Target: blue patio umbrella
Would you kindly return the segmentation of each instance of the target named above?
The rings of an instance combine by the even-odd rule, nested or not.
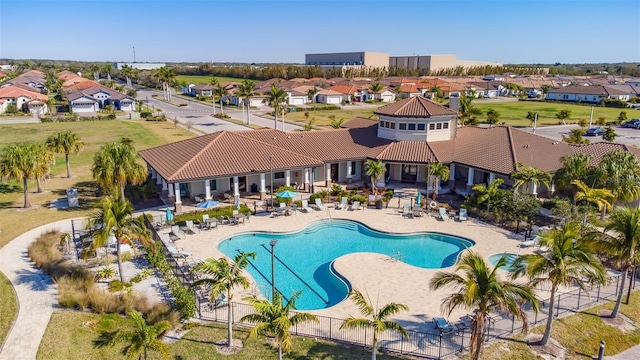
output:
[[[166,213],[166,222],[171,222],[173,219],[173,214],[170,208],[168,207],[167,206]]]
[[[287,190],[285,190],[278,193],[277,192],[277,197],[286,198],[293,198],[298,196],[298,193],[293,191]]]
[[[208,209],[218,205],[219,203],[218,201],[208,200],[196,205],[197,208]]]
[[[419,205],[421,204],[421,194],[419,191],[416,198],[416,204]]]

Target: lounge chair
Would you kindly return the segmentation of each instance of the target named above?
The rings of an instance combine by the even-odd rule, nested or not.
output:
[[[316,198],[315,201],[316,208],[319,210],[324,210],[325,208],[325,206],[323,204],[321,199],[320,198]]]
[[[170,238],[170,234],[169,233],[159,234],[160,239],[165,246],[173,244]]]
[[[451,220],[450,219],[447,213],[446,208],[442,207],[439,208],[439,213],[441,218],[443,221],[447,220]]]
[[[188,257],[192,255],[192,252],[182,250],[178,250],[175,246],[171,245],[172,246],[167,246],[167,251],[168,249],[169,254],[175,258],[184,258]]]
[[[203,214],[202,216],[202,220],[199,224],[200,226],[200,230],[202,230],[207,224],[206,220],[210,219],[208,214]]]
[[[457,331],[457,327],[449,323],[445,318],[441,317],[434,317],[433,320],[435,327],[439,330],[440,334],[440,335],[452,333]]]
[[[198,203],[200,203],[204,201],[203,199],[198,196],[194,196],[194,200]]]
[[[539,245],[541,238],[539,235],[536,235],[532,240],[524,241],[520,243],[520,247],[529,247],[537,245]]]
[[[308,204],[308,200],[302,200],[302,202],[301,211],[308,212],[310,212],[312,210],[309,206]]]
[[[185,227],[183,228],[183,232],[190,232],[191,234],[195,234],[197,229],[196,228],[192,220],[186,220],[185,223]]]
[[[175,225],[174,224],[171,228],[171,234],[176,237],[180,239],[185,238],[185,234],[186,235],[182,230],[180,230],[179,226]]]
[[[291,213],[294,214],[297,212],[298,208],[297,204],[292,204],[291,209]]]
[[[284,215],[284,208],[280,207],[279,208],[275,208],[275,211],[270,214],[274,217],[279,217],[283,215]]]
[[[412,213],[412,217],[422,217],[423,215],[422,209],[418,208],[414,208]]]
[[[359,210],[360,208],[360,203],[359,201],[355,201],[351,204],[350,209],[351,210]]]
[[[460,208],[459,212],[459,216],[458,217],[460,221],[466,221],[468,220],[467,213],[467,209],[465,208]]]
[[[403,206],[402,213],[405,214],[409,214],[410,208],[410,204],[406,203]]]
[[[251,214],[252,213],[248,212],[245,217],[245,221],[248,222],[250,222],[250,218]]]
[[[342,210],[346,208],[347,204],[347,197],[342,197],[341,199],[341,203],[337,205],[336,204],[336,209]]]

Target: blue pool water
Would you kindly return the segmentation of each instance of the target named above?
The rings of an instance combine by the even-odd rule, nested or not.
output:
[[[369,252],[387,255],[400,253],[406,263],[423,268],[439,268],[451,266],[456,262],[457,255],[467,247],[474,246],[474,241],[444,234],[423,232],[407,235],[400,235],[380,232],[371,229],[358,222],[346,220],[334,220],[313,223],[303,230],[295,233],[247,233],[236,235],[225,240],[219,246],[220,251],[232,258],[240,251],[256,253],[256,257],[247,268],[259,286],[260,291],[269,298],[271,289],[271,248],[269,244],[272,239],[278,240],[275,246],[275,282],[277,290],[287,299],[295,292],[302,292],[295,305],[298,309],[309,310],[326,308],[334,305],[345,299],[350,289],[348,282],[333,270],[332,263],[336,258],[347,254],[359,252]]]
[[[509,253],[497,253],[499,254],[494,254],[490,256],[489,257],[489,262],[493,265],[495,266],[501,257],[504,256],[506,257],[506,265],[502,267],[503,270],[508,271],[513,271],[512,266],[515,261],[518,257],[518,255],[517,254]]]

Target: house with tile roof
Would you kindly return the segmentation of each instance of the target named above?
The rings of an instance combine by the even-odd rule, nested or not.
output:
[[[43,115],[49,112],[46,103],[49,97],[39,92],[37,89],[27,86],[9,85],[4,87],[0,88],[0,114],[5,112],[10,105],[15,105],[17,109],[26,113],[30,113],[38,115]]]
[[[141,156],[147,164],[150,176],[175,203],[178,211],[181,207],[181,196],[200,196],[210,199],[217,194],[229,192],[236,196],[254,191],[265,199],[268,187],[299,184],[301,191],[314,192],[316,186],[329,186],[333,183],[368,182],[364,163],[370,159],[382,161],[388,172],[375,181],[378,186],[393,186],[394,182],[412,183],[424,188],[428,165],[437,161],[450,167],[449,185],[440,190],[449,192],[451,188],[467,194],[475,183],[488,183],[500,177],[508,185],[513,184],[510,174],[522,164],[553,173],[560,169],[562,156],[583,153],[590,154],[592,165],[597,165],[605,154],[616,150],[627,151],[640,157],[640,148],[605,142],[582,145],[572,145],[506,126],[496,126],[489,128],[457,127],[457,113],[424,97],[413,97],[380,107],[375,111],[380,120],[356,118],[344,124],[343,128],[308,132],[285,132],[268,128],[234,132],[224,131],[140,151]],[[528,190],[533,193],[554,191],[543,186],[539,189],[533,186]]]
[[[72,91],[66,94],[71,111],[75,113],[91,113],[96,112],[108,105],[113,105],[116,110],[125,111],[134,111],[136,101],[131,97],[109,88],[98,84],[98,85],[79,90]]]
[[[545,100],[551,100],[573,102],[598,103],[605,100],[615,100],[628,101],[635,95],[631,89],[625,90],[621,90],[608,86],[567,86],[550,89],[546,94]]]

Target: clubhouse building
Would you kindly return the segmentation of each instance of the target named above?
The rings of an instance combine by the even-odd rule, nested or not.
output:
[[[180,211],[185,197],[200,197],[207,200],[227,194],[232,197],[258,195],[264,199],[270,186],[295,185],[302,191],[313,192],[316,186],[367,181],[365,162],[370,159],[379,160],[386,166],[387,172],[375,182],[378,187],[393,182],[412,183],[424,188],[428,164],[438,162],[450,166],[450,177],[443,191],[469,192],[474,183],[491,183],[496,178],[502,178],[508,186],[513,183],[508,176],[522,164],[552,173],[560,169],[562,156],[578,153],[590,154],[592,165],[597,165],[605,154],[617,150],[628,151],[640,157],[640,148],[605,142],[582,145],[573,145],[505,126],[497,126],[486,128],[457,126],[457,113],[424,97],[416,96],[380,107],[374,111],[379,120],[356,118],[344,124],[343,128],[317,131],[286,132],[267,128],[243,131],[222,131],[140,151],[140,155],[148,165],[149,174],[175,204],[176,211]],[[528,191],[535,194],[554,192],[553,188],[531,185]]]

